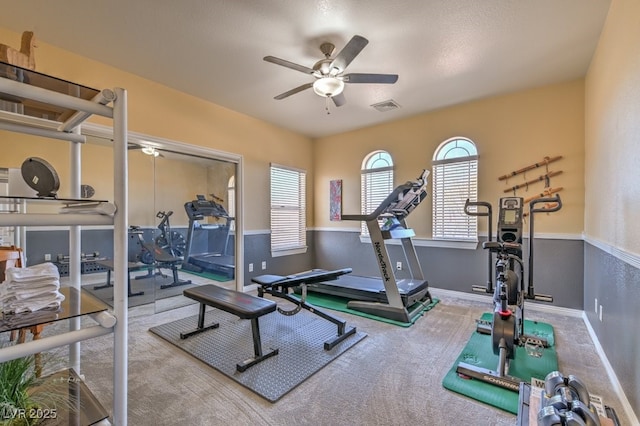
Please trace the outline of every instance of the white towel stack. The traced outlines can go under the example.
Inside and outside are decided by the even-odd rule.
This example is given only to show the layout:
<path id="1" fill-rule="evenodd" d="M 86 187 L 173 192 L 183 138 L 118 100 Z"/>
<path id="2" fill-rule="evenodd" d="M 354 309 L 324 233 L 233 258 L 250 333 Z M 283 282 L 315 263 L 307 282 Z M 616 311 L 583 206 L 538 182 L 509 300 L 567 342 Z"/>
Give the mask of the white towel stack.
<path id="1" fill-rule="evenodd" d="M 44 309 L 58 309 L 65 296 L 59 292 L 60 285 L 58 268 L 52 263 L 48 262 L 24 268 L 9 267 L 6 271 L 6 279 L 0 286 L 0 305 L 5 313 L 13 313 L 32 312 Z"/>

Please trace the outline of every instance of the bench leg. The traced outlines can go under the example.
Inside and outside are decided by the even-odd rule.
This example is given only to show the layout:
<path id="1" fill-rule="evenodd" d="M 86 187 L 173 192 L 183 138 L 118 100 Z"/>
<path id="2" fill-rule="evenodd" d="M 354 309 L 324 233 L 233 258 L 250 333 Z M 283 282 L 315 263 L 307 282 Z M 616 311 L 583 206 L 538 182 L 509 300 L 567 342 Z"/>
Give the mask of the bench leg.
<path id="1" fill-rule="evenodd" d="M 98 285 L 93 287 L 94 290 L 102 289 L 106 288 L 113 287 L 113 285 L 111 282 L 111 269 L 107 269 L 107 273 L 106 284 L 102 285 Z"/>
<path id="2" fill-rule="evenodd" d="M 343 341 L 356 333 L 356 327 L 347 326 L 346 321 L 339 317 L 332 315 L 325 311 L 312 305 L 301 299 L 289 293 L 289 289 L 273 286 L 267 289 L 258 286 L 258 295 L 261 297 L 266 293 L 278 298 L 282 298 L 296 305 L 296 309 L 286 312 L 279 310 L 279 312 L 285 315 L 292 315 L 296 313 L 302 308 L 336 325 L 337 327 L 337 334 L 333 337 L 324 342 L 324 350 L 329 351 Z"/>
<path id="3" fill-rule="evenodd" d="M 270 357 L 277 355 L 279 351 L 277 348 L 273 349 L 266 353 L 263 353 L 262 348 L 259 326 L 258 318 L 252 318 L 251 321 L 253 340 L 254 348 L 254 352 L 255 356 L 242 362 L 236 365 L 237 371 L 242 372 L 246 370 L 250 367 L 257 364 L 262 361 Z"/>
<path id="4" fill-rule="evenodd" d="M 113 284 L 111 282 L 111 269 L 107 269 L 107 276 L 106 283 L 103 285 L 98 285 L 93 287 L 94 290 L 96 290 L 113 287 Z M 143 295 L 144 293 L 143 291 L 137 292 L 132 292 L 131 281 L 131 271 L 128 271 L 128 296 L 131 297 Z"/>
<path id="5" fill-rule="evenodd" d="M 165 289 L 184 285 L 190 284 L 193 282 L 190 280 L 183 280 L 179 279 L 177 267 L 176 265 L 171 265 L 172 275 L 173 279 L 173 282 L 169 284 L 165 284 L 160 286 L 161 289 Z"/>
<path id="6" fill-rule="evenodd" d="M 205 313 L 206 305 L 201 302 L 199 311 L 198 324 L 196 329 L 192 331 L 184 333 L 180 333 L 180 338 L 184 340 L 189 337 L 211 329 L 219 328 L 219 323 L 215 323 L 204 327 Z"/>

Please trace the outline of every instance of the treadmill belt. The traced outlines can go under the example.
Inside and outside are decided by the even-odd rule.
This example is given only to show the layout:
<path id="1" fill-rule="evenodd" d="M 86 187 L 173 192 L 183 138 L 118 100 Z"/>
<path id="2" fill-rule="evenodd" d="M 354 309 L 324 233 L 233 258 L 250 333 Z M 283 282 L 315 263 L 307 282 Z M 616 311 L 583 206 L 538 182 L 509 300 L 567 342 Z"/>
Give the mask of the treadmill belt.
<path id="1" fill-rule="evenodd" d="M 375 302 L 388 303 L 383 282 L 380 278 L 366 277 L 348 274 L 342 276 L 335 280 L 314 284 L 308 285 L 308 291 L 327 294 L 342 297 L 349 299 Z M 406 280 L 400 280 L 397 287 L 406 306 L 408 298 L 426 291 L 428 287 L 427 281 Z"/>

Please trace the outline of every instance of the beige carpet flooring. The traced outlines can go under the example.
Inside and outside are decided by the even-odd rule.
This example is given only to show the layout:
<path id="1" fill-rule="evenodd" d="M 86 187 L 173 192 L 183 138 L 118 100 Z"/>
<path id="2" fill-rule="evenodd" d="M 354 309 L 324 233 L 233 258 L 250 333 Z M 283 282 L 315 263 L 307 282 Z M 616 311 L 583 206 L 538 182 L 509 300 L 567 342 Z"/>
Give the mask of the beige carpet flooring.
<path id="1" fill-rule="evenodd" d="M 442 380 L 475 329 L 475 319 L 490 308 L 490 299 L 472 300 L 433 289 L 433 296 L 441 299 L 440 303 L 408 329 L 346 314 L 339 314 L 369 336 L 275 403 L 271 403 L 148 331 L 150 327 L 197 314 L 197 305 L 184 306 L 173 310 L 156 313 L 153 304 L 131 308 L 129 316 L 129 374 L 128 421 L 130 425 L 325 425 L 515 425 L 517 417 L 442 388 Z M 575 374 L 585 382 L 590 392 L 602 396 L 606 404 L 614 408 L 624 425 L 630 424 L 614 392 L 582 318 L 541 312 L 530 308 L 526 318 L 548 322 L 554 326 L 560 370 L 565 374 Z M 88 385 L 106 408 L 111 408 L 113 367 L 113 336 L 105 336 L 82 343 L 82 372 Z M 46 333 L 53 332 L 57 326 L 47 328 Z"/>

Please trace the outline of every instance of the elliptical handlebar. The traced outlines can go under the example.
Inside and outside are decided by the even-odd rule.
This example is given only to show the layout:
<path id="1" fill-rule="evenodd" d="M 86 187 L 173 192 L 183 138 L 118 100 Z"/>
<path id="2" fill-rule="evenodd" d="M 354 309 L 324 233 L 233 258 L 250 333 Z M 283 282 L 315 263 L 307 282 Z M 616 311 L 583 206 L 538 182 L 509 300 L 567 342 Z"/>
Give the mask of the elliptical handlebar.
<path id="1" fill-rule="evenodd" d="M 464 207 L 464 211 L 466 215 L 473 216 L 487 216 L 491 217 L 492 214 L 492 205 L 488 202 L 483 201 L 479 201 L 471 202 L 470 199 L 466 199 Z M 474 206 L 479 207 L 484 207 L 488 210 L 485 212 L 476 211 L 474 212 L 469 210 L 469 208 Z M 490 218 L 488 223 L 491 223 L 491 218 Z"/>
<path id="2" fill-rule="evenodd" d="M 555 194 L 554 197 L 537 198 L 529 202 L 530 208 L 530 214 L 544 212 L 549 213 L 559 211 L 562 207 L 562 201 L 559 194 Z M 552 207 L 538 208 L 534 208 L 535 205 L 542 203 L 556 203 L 556 205 Z"/>
<path id="3" fill-rule="evenodd" d="M 492 207 L 491 203 L 484 201 L 476 201 L 472 202 L 468 197 L 465 202 L 464 209 L 465 214 L 471 216 L 484 217 L 488 217 L 488 239 L 487 243 L 492 243 Z M 489 294 L 493 293 L 492 257 L 489 254 L 488 261 L 488 277 L 486 286 L 482 291 L 482 287 L 478 286 L 472 286 L 473 291 L 479 292 L 483 291 Z M 469 210 L 469 207 L 474 207 L 483 207 L 487 210 L 482 212 L 477 210 L 475 212 Z"/>
<path id="4" fill-rule="evenodd" d="M 546 302 L 553 302 L 553 297 L 549 295 L 539 294 L 535 293 L 533 282 L 533 270 L 534 248 L 533 244 L 534 236 L 534 219 L 535 213 L 549 213 L 559 211 L 562 207 L 562 201 L 558 193 L 553 196 L 555 197 L 548 197 L 533 199 L 529 204 L 530 212 L 529 225 L 529 241 L 528 284 L 527 291 L 525 295 L 526 298 Z M 535 205 L 542 203 L 556 203 L 555 206 L 547 208 L 535 208 Z"/>

